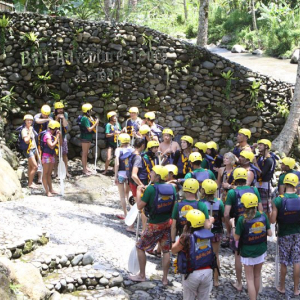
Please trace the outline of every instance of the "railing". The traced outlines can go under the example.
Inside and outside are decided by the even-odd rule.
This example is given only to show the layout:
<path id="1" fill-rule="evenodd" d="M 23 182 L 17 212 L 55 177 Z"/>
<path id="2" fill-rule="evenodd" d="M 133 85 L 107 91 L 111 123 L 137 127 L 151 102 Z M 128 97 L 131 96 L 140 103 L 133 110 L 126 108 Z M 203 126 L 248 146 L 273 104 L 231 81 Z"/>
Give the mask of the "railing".
<path id="1" fill-rule="evenodd" d="M 15 10 L 14 3 L 13 5 L 12 1 L 0 1 L 0 11 L 13 11 Z"/>

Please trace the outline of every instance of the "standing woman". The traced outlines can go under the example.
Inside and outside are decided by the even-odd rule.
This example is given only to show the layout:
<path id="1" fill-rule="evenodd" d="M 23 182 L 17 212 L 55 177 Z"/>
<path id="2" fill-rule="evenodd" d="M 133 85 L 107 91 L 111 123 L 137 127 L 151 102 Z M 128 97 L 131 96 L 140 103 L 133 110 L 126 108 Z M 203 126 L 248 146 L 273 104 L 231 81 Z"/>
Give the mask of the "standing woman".
<path id="1" fill-rule="evenodd" d="M 48 125 L 48 129 L 45 134 L 41 136 L 42 159 L 43 169 L 43 174 L 42 179 L 44 188 L 47 196 L 50 197 L 57 193 L 53 190 L 52 185 L 52 179 L 51 175 L 55 162 L 55 155 L 57 155 L 56 151 L 58 150 L 57 147 L 59 143 L 60 135 L 60 124 L 56 121 L 51 120 Z"/>
<path id="2" fill-rule="evenodd" d="M 206 154 L 207 154 L 214 159 L 212 162 L 212 170 L 217 178 L 218 170 L 222 165 L 223 161 L 223 156 L 218 153 L 218 145 L 213 141 L 211 141 L 207 143 L 206 142 L 207 148 Z"/>
<path id="3" fill-rule="evenodd" d="M 272 236 L 272 232 L 270 228 L 270 224 L 268 218 L 264 212 L 257 211 L 258 201 L 258 197 L 252 193 L 246 193 L 242 195 L 241 200 L 245 207 L 245 211 L 244 215 L 240 216 L 236 224 L 234 239 L 239 242 L 238 250 L 241 256 L 241 262 L 244 266 L 248 292 L 250 300 L 256 300 L 258 295 L 261 281 L 261 270 L 267 253 L 267 236 Z"/>
<path id="4" fill-rule="evenodd" d="M 26 114 L 23 119 L 24 121 L 24 127 L 21 132 L 21 136 L 20 147 L 23 151 L 23 155 L 27 158 L 28 158 L 28 187 L 30 188 L 37 189 L 38 187 L 33 181 L 35 174 L 37 171 L 38 167 L 37 162 L 35 156 L 37 150 L 35 136 L 36 133 L 32 126 L 33 122 L 33 116 L 29 114 Z"/>
<path id="5" fill-rule="evenodd" d="M 92 170 L 88 169 L 87 166 L 87 161 L 89 149 L 90 148 L 93 135 L 92 131 L 95 131 L 95 129 L 99 122 L 99 120 L 94 121 L 91 115 L 92 109 L 92 105 L 88 103 L 82 105 L 82 109 L 83 115 L 80 121 L 81 140 L 82 146 L 82 157 L 83 173 L 86 175 L 90 175 L 92 174 Z"/>

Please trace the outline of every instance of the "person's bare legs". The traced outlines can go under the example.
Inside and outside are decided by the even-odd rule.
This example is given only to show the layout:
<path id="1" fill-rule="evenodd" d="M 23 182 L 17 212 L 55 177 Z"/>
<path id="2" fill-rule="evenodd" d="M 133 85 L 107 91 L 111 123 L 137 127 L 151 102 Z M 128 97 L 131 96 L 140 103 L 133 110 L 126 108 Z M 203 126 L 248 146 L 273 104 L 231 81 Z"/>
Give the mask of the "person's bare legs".
<path id="1" fill-rule="evenodd" d="M 108 168 L 112 155 L 112 150 L 113 150 L 110 146 L 107 150 L 107 156 L 105 164 L 105 171 L 101 174 L 105 175 L 107 172 Z"/>
<path id="2" fill-rule="evenodd" d="M 54 164 L 55 163 L 51 163 L 49 164 L 50 166 L 50 170 L 48 178 L 48 182 L 49 190 L 51 194 L 57 194 L 57 192 L 53 190 L 52 183 L 52 177 L 51 175 L 53 170 Z"/>
<path id="3" fill-rule="evenodd" d="M 49 197 L 53 196 L 52 195 L 50 192 L 48 184 L 48 180 L 49 174 L 48 175 L 50 168 L 50 164 L 46 163 L 45 163 L 43 165 L 43 173 L 42 180 L 46 195 Z M 50 174 L 50 179 L 51 177 L 51 172 Z"/>
<path id="4" fill-rule="evenodd" d="M 243 290 L 242 289 L 242 265 L 240 255 L 237 254 L 237 251 L 235 251 L 235 265 L 236 277 L 237 281 L 232 285 L 239 291 Z"/>
<path id="5" fill-rule="evenodd" d="M 286 265 L 281 263 L 280 266 L 280 283 L 279 287 L 276 287 L 277 291 L 284 294 L 285 292 L 285 280 L 287 272 L 287 267 Z"/>
<path id="6" fill-rule="evenodd" d="M 35 156 L 30 156 L 32 157 L 28 158 L 28 187 L 33 187 L 35 188 L 36 186 L 33 182 L 34 177 L 38 167 L 37 164 L 36 159 L 35 161 Z"/>
<path id="7" fill-rule="evenodd" d="M 57 177 L 58 173 L 58 164 L 59 160 L 57 155 L 55 155 L 55 161 L 53 171 L 53 176 L 54 178 Z"/>
<path id="8" fill-rule="evenodd" d="M 299 282 L 300 268 L 300 263 L 295 263 L 293 266 L 293 271 L 294 287 L 294 295 L 297 296 L 300 294 L 298 286 L 299 286 Z"/>
<path id="9" fill-rule="evenodd" d="M 164 252 L 162 258 L 162 262 L 163 276 L 162 281 L 163 285 L 167 285 L 168 283 L 167 275 L 168 275 L 170 264 L 170 253 L 168 252 Z"/>
<path id="10" fill-rule="evenodd" d="M 254 284 L 256 292 L 256 298 L 257 298 L 259 293 L 261 282 L 261 272 L 263 263 L 259 263 L 261 264 L 254 265 Z"/>
<path id="11" fill-rule="evenodd" d="M 63 160 L 65 164 L 66 172 L 66 176 L 69 177 L 71 176 L 69 172 L 68 171 L 68 155 L 67 154 L 63 154 Z"/>
<path id="12" fill-rule="evenodd" d="M 140 269 L 140 271 L 137 275 L 133 276 L 128 276 L 129 278 L 130 279 L 134 281 L 145 281 L 146 279 L 145 273 L 146 261 L 146 256 L 145 251 L 141 250 L 137 248 L 137 252 Z"/>
<path id="13" fill-rule="evenodd" d="M 248 294 L 250 299 L 251 300 L 256 300 L 256 294 L 257 296 L 254 280 L 254 266 L 244 265 L 245 275 L 247 283 Z"/>
<path id="14" fill-rule="evenodd" d="M 220 246 L 221 241 L 217 242 L 212 242 L 212 245 L 213 251 L 215 254 L 217 259 L 217 263 L 220 270 L 219 252 Z M 217 269 L 214 269 L 214 285 L 215 287 L 219 286 L 219 277 Z"/>
<path id="15" fill-rule="evenodd" d="M 91 169 L 90 171 L 87 167 L 87 159 L 89 150 L 91 143 L 89 142 L 82 142 L 82 159 L 83 173 L 87 175 L 90 175 L 91 173 Z"/>
<path id="16" fill-rule="evenodd" d="M 127 201 L 127 203 L 129 199 L 130 187 L 127 181 L 127 178 L 124 184 L 125 188 L 125 197 Z"/>

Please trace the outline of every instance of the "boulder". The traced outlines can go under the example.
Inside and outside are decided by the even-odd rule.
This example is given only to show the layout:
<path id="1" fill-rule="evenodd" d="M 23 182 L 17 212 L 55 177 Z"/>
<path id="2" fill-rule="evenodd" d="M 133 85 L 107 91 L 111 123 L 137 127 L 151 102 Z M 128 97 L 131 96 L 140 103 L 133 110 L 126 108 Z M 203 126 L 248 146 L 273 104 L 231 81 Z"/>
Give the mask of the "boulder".
<path id="1" fill-rule="evenodd" d="M 0 202 L 3 202 L 13 200 L 17 200 L 24 197 L 23 196 L 22 189 L 16 172 L 14 171 L 10 165 L 4 158 L 0 158 L 0 183 L 1 181 L 0 190 Z"/>
<path id="2" fill-rule="evenodd" d="M 259 49 L 257 49 L 251 52 L 253 53 L 251 54 L 256 55 L 262 55 L 263 53 L 263 51 Z"/>
<path id="3" fill-rule="evenodd" d="M 243 46 L 239 45 L 234 45 L 231 50 L 232 53 L 241 53 L 245 52 L 245 50 Z"/>
<path id="4" fill-rule="evenodd" d="M 300 49 L 296 49 L 296 51 L 295 49 L 291 57 L 290 63 L 294 64 L 298 64 L 299 57 L 300 51 Z"/>
<path id="5" fill-rule="evenodd" d="M 232 40 L 232 36 L 230 35 L 224 35 L 221 40 L 221 44 L 225 45 L 231 42 Z"/>
<path id="6" fill-rule="evenodd" d="M 1 300 L 12 300 L 16 299 L 16 297 L 13 293 L 10 287 L 10 280 L 5 275 L 0 273 L 0 290 Z M 0 271 L 1 273 L 1 269 Z"/>
<path id="7" fill-rule="evenodd" d="M 0 145 L 0 150 L 3 158 L 7 161 L 14 170 L 17 170 L 19 166 L 18 158 L 17 157 L 14 153 L 14 152 L 9 149 L 6 145 Z"/>

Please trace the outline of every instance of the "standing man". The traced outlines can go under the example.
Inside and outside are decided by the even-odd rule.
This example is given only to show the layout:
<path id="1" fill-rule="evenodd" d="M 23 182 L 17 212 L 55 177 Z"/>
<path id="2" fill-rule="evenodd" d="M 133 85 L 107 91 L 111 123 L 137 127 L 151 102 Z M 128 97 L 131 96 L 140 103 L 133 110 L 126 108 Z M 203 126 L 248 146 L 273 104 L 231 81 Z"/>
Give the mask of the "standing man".
<path id="1" fill-rule="evenodd" d="M 238 159 L 240 155 L 241 151 L 245 150 L 248 151 L 252 151 L 250 146 L 248 143 L 248 141 L 251 137 L 251 132 L 249 129 L 243 128 L 239 130 L 237 136 L 237 142 L 236 146 L 233 150 L 232 152 L 237 158 Z"/>
<path id="2" fill-rule="evenodd" d="M 155 113 L 153 112 L 147 112 L 144 117 L 145 118 L 145 122 L 150 128 L 154 135 L 157 136 L 159 141 L 161 141 L 162 135 L 163 127 L 159 125 L 154 122 L 155 118 Z"/>
<path id="3" fill-rule="evenodd" d="M 167 287 L 168 281 L 167 276 L 168 274 L 170 263 L 171 237 L 171 223 L 172 225 L 171 215 L 174 203 L 175 203 L 176 195 L 175 187 L 171 184 L 166 184 L 165 181 L 168 175 L 168 169 L 163 166 L 154 166 L 150 174 L 151 180 L 155 185 L 150 185 L 145 189 L 143 185 L 138 187 L 137 196 L 137 206 L 139 210 L 145 209 L 145 211 L 148 216 L 148 221 L 147 226 L 136 245 L 137 248 L 140 271 L 138 275 L 128 277 L 133 281 L 146 281 L 146 275 L 145 271 L 146 263 L 146 256 L 145 251 L 153 251 L 153 250 L 157 243 L 160 243 L 161 251 L 163 252 L 162 263 L 163 273 L 162 284 Z M 140 195 L 144 192 L 143 196 Z"/>
<path id="4" fill-rule="evenodd" d="M 142 119 L 138 117 L 139 110 L 138 107 L 132 107 L 129 109 L 130 117 L 130 118 L 126 120 L 126 122 L 125 126 L 122 131 L 127 133 L 129 134 L 131 138 L 136 137 L 136 133 L 138 132 L 140 127 L 142 124 Z"/>
<path id="5" fill-rule="evenodd" d="M 173 157 L 175 152 L 178 150 L 180 151 L 180 147 L 178 143 L 175 141 L 173 141 L 174 135 L 173 131 L 171 129 L 167 128 L 165 128 L 162 133 L 162 141 L 159 146 L 159 149 L 158 149 L 161 153 L 163 163 L 162 164 L 164 165 L 169 164 L 173 162 Z"/>

